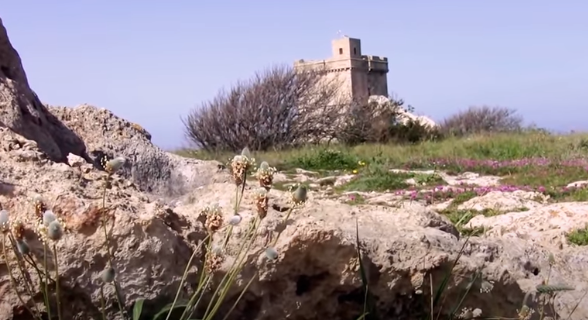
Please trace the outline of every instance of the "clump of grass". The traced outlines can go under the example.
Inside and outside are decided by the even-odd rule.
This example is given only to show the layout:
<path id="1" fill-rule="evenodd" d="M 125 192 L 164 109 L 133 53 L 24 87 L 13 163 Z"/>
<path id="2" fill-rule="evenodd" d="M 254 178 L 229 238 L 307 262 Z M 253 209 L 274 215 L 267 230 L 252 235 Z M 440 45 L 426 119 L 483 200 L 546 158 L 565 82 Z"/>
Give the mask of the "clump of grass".
<path id="1" fill-rule="evenodd" d="M 348 183 L 339 188 L 340 189 L 348 191 L 382 191 L 403 189 L 409 187 L 407 180 L 414 177 L 414 174 L 402 172 L 391 172 L 382 167 L 383 166 L 368 166 L 363 171 L 358 173 L 357 177 L 353 179 Z"/>
<path id="2" fill-rule="evenodd" d="M 474 191 L 466 190 L 465 192 L 461 193 L 457 193 L 455 197 L 453 199 L 450 206 L 450 209 L 455 208 L 456 208 L 460 205 L 474 198 L 479 195 Z"/>
<path id="3" fill-rule="evenodd" d="M 467 236 L 476 236 L 481 234 L 485 231 L 483 227 L 476 227 L 472 228 L 464 226 L 471 221 L 471 219 L 478 215 L 482 215 L 486 217 L 490 217 L 505 214 L 503 213 L 510 212 L 518 211 L 520 212 L 530 210 L 527 208 L 523 207 L 512 210 L 505 211 L 493 208 L 486 208 L 482 210 L 478 210 L 470 209 L 459 210 L 456 206 L 451 205 L 451 206 L 439 212 L 447 217 L 462 235 Z"/>
<path id="4" fill-rule="evenodd" d="M 34 319 L 54 319 L 54 315 L 60 320 L 64 319 L 62 302 L 58 244 L 66 232 L 66 224 L 48 206 L 40 195 L 32 197 L 36 219 L 34 228 L 30 228 L 26 225 L 33 223 L 26 221 L 22 221 L 18 219 L 10 221 L 8 212 L 4 210 L 0 215 L 3 236 L 2 249 L 11 277 L 12 286 L 24 307 Z M 117 300 L 121 314 L 126 317 L 120 293 L 114 278 L 115 273 L 112 264 L 112 258 L 106 226 L 108 219 L 105 203 L 107 189 L 111 188 L 111 176 L 125 164 L 125 158 L 116 158 L 111 160 L 101 159 L 102 165 L 106 172 L 104 183 L 104 190 L 102 200 L 102 223 L 108 255 L 108 265 L 105 272 L 109 277 L 102 276 L 104 282 L 113 284 L 117 293 Z M 34 233 L 43 247 L 43 260 L 39 262 L 33 257 L 28 243 L 27 234 L 31 237 Z M 40 309 L 32 299 L 36 292 L 42 292 L 44 306 L 44 310 Z M 35 285 L 30 274 L 31 269 L 36 272 L 39 283 Z M 17 283 L 13 269 L 17 269 L 21 275 L 22 283 Z M 10 262 L 10 257 L 8 249 L 11 249 L 16 261 L 16 268 Z M 106 319 L 104 297 L 102 293 L 102 317 Z M 51 274 L 49 258 L 52 254 L 53 276 Z M 24 295 L 18 287 L 24 287 Z M 25 301 L 25 293 L 30 301 Z M 53 284 L 55 289 L 51 290 Z"/>
<path id="5" fill-rule="evenodd" d="M 143 314 L 143 300 L 134 302 L 133 320 L 144 318 L 164 320 L 177 319 L 182 320 L 193 319 L 194 313 L 198 312 L 198 318 L 204 320 L 216 319 L 226 297 L 246 263 L 252 247 L 258 239 L 258 230 L 262 220 L 268 215 L 269 201 L 268 192 L 273 188 L 273 179 L 276 169 L 263 162 L 255 169 L 255 161 L 246 147 L 240 155 L 235 156 L 230 163 L 233 180 L 235 184 L 235 205 L 231 218 L 225 221 L 222 210 L 216 205 L 208 206 L 201 211 L 198 220 L 202 222 L 208 233 L 207 237 L 200 242 L 190 258 L 173 302 L 164 307 L 155 315 Z M 34 204 L 39 226 L 34 230 L 43 244 L 44 256 L 41 263 L 36 262 L 31 254 L 25 236 L 26 229 L 25 224 L 19 221 L 11 221 L 8 212 L 4 210 L 0 211 L 0 225 L 3 235 L 2 250 L 8 267 L 12 285 L 22 305 L 34 319 L 52 319 L 55 314 L 59 320 L 63 320 L 57 243 L 63 238 L 65 231 L 64 223 L 49 209 L 41 197 L 35 197 Z M 124 307 L 123 297 L 116 280 L 116 270 L 108 233 L 109 213 L 111 208 L 106 207 L 107 192 L 112 186 L 112 175 L 124 165 L 125 158 L 116 158 L 111 160 L 102 159 L 102 165 L 106 173 L 104 177 L 101 214 L 101 227 L 104 233 L 107 256 L 107 265 L 100 275 L 100 295 L 102 319 L 107 320 L 106 300 L 104 286 L 109 284 L 114 287 L 120 315 L 124 319 L 130 319 Z M 246 231 L 234 260 L 216 288 L 212 287 L 213 281 L 219 274 L 222 263 L 226 260 L 225 251 L 233 232 L 233 228 L 241 224 L 242 218 L 239 213 L 248 178 L 251 174 L 260 185 L 254 192 L 253 200 L 258 215 L 245 227 Z M 180 295 L 195 258 L 203 252 L 202 267 L 199 271 L 199 282 L 187 301 L 180 301 Z M 282 223 L 286 223 L 294 210 L 305 204 L 308 188 L 300 184 L 291 194 L 291 205 Z M 279 259 L 279 252 L 276 245 L 282 230 L 270 233 L 266 239 L 266 248 L 264 253 L 267 259 L 274 260 Z M 258 274 L 255 274 L 244 287 L 241 293 L 230 308 L 221 310 L 227 316 L 232 312 Z M 45 310 L 40 310 L 31 299 L 37 291 L 43 292 Z M 38 287 L 33 284 L 29 272 L 31 266 L 38 274 L 39 282 Z M 53 255 L 54 274 L 52 279 L 49 270 L 50 249 Z M 18 282 L 13 269 L 17 269 L 22 273 L 23 284 Z M 13 252 L 16 259 L 16 268 L 9 260 L 9 248 Z M 207 305 L 201 306 L 209 292 L 213 292 Z M 55 283 L 55 292 L 51 290 L 50 282 Z"/>
<path id="6" fill-rule="evenodd" d="M 276 170 L 264 161 L 255 170 L 255 159 L 251 157 L 249 150 L 245 148 L 241 154 L 234 156 L 228 165 L 230 169 L 235 186 L 235 205 L 230 219 L 225 221 L 222 209 L 216 205 L 208 206 L 201 211 L 198 220 L 202 222 L 208 233 L 205 239 L 201 241 L 193 252 L 189 260 L 172 303 L 158 312 L 152 319 L 175 319 L 184 320 L 197 318 L 204 320 L 220 319 L 218 313 L 230 290 L 246 263 L 252 247 L 257 240 L 259 227 L 262 221 L 268 214 L 269 200 L 268 192 L 273 188 L 273 176 Z M 235 227 L 239 226 L 243 220 L 240 214 L 240 209 L 249 175 L 256 178 L 259 185 L 252 195 L 257 214 L 254 218 L 245 228 L 245 235 L 241 240 L 233 261 L 222 277 L 215 289 L 212 285 L 214 279 L 218 279 L 221 266 L 226 259 L 226 249 Z M 180 301 L 180 296 L 189 271 L 195 258 L 199 253 L 204 253 L 203 266 L 199 272 L 197 285 L 187 301 Z M 291 195 L 291 205 L 283 221 L 283 225 L 287 222 L 292 212 L 304 204 L 307 196 L 307 188 L 300 184 Z M 274 260 L 279 259 L 279 253 L 276 244 L 283 229 L 278 232 L 271 232 L 265 240 L 266 246 L 264 253 L 267 259 Z M 235 301 L 228 309 L 223 310 L 225 320 L 237 305 L 258 274 L 256 273 L 248 281 Z M 138 300 L 133 311 L 134 319 L 142 318 L 143 300 Z M 212 292 L 211 299 L 205 306 L 201 306 L 206 294 Z"/>
<path id="7" fill-rule="evenodd" d="M 35 229 L 30 229 L 25 221 L 18 219 L 11 220 L 6 210 L 0 211 L 0 223 L 2 231 L 2 251 L 11 281 L 11 285 L 22 305 L 34 319 L 53 319 L 51 310 L 55 311 L 59 320 L 63 319 L 62 311 L 59 267 L 57 244 L 62 238 L 64 234 L 63 222 L 53 212 L 49 210 L 40 196 L 33 198 L 37 220 Z M 39 264 L 32 255 L 26 235 L 34 232 L 43 245 L 43 261 Z M 32 299 L 38 291 L 42 292 L 45 309 L 41 310 Z M 53 257 L 54 278 L 51 278 L 48 258 L 51 250 Z M 39 282 L 37 286 L 33 283 L 29 268 L 35 269 Z M 55 283 L 55 292 L 51 292 L 49 282 Z M 16 280 L 15 269 L 20 273 L 20 282 Z M 11 258 L 10 253 L 14 254 L 15 266 L 10 262 Z M 55 301 L 56 310 L 52 310 L 53 300 Z M 24 292 L 20 291 L 19 287 L 24 287 Z"/>
<path id="8" fill-rule="evenodd" d="M 584 246 L 588 245 L 588 225 L 583 228 L 577 229 L 576 229 L 566 234 L 567 241 L 571 243 L 575 244 L 579 246 Z"/>
<path id="9" fill-rule="evenodd" d="M 412 177 L 417 185 L 421 186 L 436 185 L 436 186 L 445 184 L 445 182 L 438 173 L 431 174 L 411 173 Z"/>
<path id="10" fill-rule="evenodd" d="M 324 149 L 322 148 L 317 151 L 310 153 L 306 153 L 293 158 L 287 163 L 291 166 L 298 167 L 310 170 L 352 170 L 357 168 L 359 158 L 351 154 L 343 152 L 344 151 L 333 149 Z"/>

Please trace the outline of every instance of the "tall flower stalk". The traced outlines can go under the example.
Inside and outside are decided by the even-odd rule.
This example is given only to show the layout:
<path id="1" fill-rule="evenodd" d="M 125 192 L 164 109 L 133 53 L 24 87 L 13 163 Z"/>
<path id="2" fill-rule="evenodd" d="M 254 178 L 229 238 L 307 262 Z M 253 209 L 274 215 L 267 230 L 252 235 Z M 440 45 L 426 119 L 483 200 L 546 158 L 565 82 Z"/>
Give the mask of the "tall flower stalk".
<path id="1" fill-rule="evenodd" d="M 122 316 L 127 317 L 121 301 L 122 295 L 119 291 L 118 285 L 115 278 L 115 271 L 113 263 L 113 254 L 110 247 L 110 243 L 107 230 L 107 225 L 108 219 L 107 215 L 106 202 L 107 190 L 112 187 L 112 175 L 122 168 L 126 162 L 125 157 L 117 157 L 109 161 L 106 157 L 101 159 L 103 168 L 107 172 L 104 178 L 102 199 L 101 218 L 101 226 L 104 234 L 105 242 L 105 246 L 107 253 L 107 258 L 108 262 L 107 267 L 103 272 L 101 279 L 107 283 L 112 283 L 116 294 L 116 299 L 119 310 Z M 103 293 L 101 296 L 102 313 L 103 317 L 106 317 L 105 303 Z"/>

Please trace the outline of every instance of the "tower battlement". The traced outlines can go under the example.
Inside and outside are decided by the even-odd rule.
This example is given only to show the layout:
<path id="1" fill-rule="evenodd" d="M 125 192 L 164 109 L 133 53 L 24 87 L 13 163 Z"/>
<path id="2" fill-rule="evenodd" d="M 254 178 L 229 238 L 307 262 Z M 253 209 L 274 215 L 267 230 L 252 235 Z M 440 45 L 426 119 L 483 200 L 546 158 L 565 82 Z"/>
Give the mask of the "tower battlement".
<path id="1" fill-rule="evenodd" d="M 389 70 L 387 57 L 371 55 L 362 55 L 361 46 L 361 40 L 356 38 L 351 38 L 346 36 L 341 38 L 332 40 L 331 48 L 332 52 L 331 57 L 321 60 L 310 60 L 300 59 L 294 62 L 294 66 L 295 70 L 321 70 L 326 72 L 325 76 L 330 78 L 337 77 L 342 83 L 342 90 L 341 94 L 353 99 L 366 99 L 372 95 L 381 95 L 388 96 L 387 74 Z"/>

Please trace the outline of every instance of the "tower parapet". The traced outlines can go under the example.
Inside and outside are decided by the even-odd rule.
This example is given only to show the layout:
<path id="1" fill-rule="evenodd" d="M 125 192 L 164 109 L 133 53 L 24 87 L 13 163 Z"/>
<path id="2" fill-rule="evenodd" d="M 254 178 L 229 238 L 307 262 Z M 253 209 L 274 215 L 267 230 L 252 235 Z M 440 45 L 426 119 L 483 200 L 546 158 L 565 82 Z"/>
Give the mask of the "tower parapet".
<path id="1" fill-rule="evenodd" d="M 295 70 L 306 70 L 325 71 L 327 77 L 338 77 L 342 82 L 342 90 L 341 94 L 345 95 L 352 99 L 359 99 L 366 98 L 372 95 L 381 95 L 388 96 L 387 78 L 388 68 L 388 57 L 369 55 L 362 55 L 361 44 L 361 40 L 356 38 L 351 38 L 346 36 L 332 41 L 332 57 L 321 60 L 307 60 L 301 59 L 294 62 L 294 66 Z"/>

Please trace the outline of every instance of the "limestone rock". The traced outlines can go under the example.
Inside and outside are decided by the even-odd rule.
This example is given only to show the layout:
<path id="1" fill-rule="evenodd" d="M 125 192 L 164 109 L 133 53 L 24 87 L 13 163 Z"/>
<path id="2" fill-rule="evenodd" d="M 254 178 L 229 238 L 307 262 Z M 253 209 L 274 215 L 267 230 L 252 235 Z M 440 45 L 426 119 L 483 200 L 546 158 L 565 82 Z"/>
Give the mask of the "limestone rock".
<path id="1" fill-rule="evenodd" d="M 104 155 L 110 158 L 118 156 L 122 156 L 129 160 L 121 174 L 130 179 L 142 190 L 168 199 L 185 194 L 191 189 L 199 187 L 216 178 L 221 178 L 217 175 L 220 163 L 184 158 L 164 151 L 151 143 L 149 135 L 145 133 L 143 128 L 133 123 L 118 117 L 108 110 L 85 104 L 74 108 L 64 107 L 48 106 L 49 110 L 84 140 L 88 148 L 88 152 L 95 166 L 101 167 L 101 159 Z"/>
<path id="2" fill-rule="evenodd" d="M 517 191 L 510 192 L 492 191 L 482 196 L 475 197 L 457 206 L 459 210 L 474 210 L 481 211 L 485 209 L 491 209 L 499 211 L 522 211 L 540 206 L 543 201 L 545 196 L 540 193 L 521 190 L 515 190 Z"/>
<path id="3" fill-rule="evenodd" d="M 11 44 L 7 32 L 0 18 L 0 127 L 6 127 L 37 143 L 40 149 L 50 158 L 55 161 L 65 162 L 67 154 L 71 153 L 85 157 L 85 146 L 82 140 L 53 116 L 41 102 L 29 85 L 19 54 Z M 35 157 L 31 154 L 23 154 L 23 157 Z"/>

